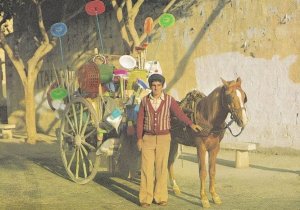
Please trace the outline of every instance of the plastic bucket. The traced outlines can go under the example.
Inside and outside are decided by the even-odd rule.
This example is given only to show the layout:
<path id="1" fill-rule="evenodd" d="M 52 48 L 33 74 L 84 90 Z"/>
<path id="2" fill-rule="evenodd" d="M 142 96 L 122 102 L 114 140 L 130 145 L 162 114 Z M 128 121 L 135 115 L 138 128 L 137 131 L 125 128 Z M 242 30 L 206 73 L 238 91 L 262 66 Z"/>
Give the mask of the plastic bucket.
<path id="1" fill-rule="evenodd" d="M 99 72 L 100 82 L 103 83 L 108 83 L 112 81 L 113 75 L 113 70 L 116 68 L 111 64 L 100 64 L 99 66 L 98 64 Z"/>
<path id="2" fill-rule="evenodd" d="M 143 81 L 143 82 L 147 82 L 148 72 L 149 71 L 143 70 L 133 70 L 129 72 L 128 82 L 127 85 L 127 89 L 132 90 L 134 86 L 134 85 L 137 81 L 139 79 Z"/>

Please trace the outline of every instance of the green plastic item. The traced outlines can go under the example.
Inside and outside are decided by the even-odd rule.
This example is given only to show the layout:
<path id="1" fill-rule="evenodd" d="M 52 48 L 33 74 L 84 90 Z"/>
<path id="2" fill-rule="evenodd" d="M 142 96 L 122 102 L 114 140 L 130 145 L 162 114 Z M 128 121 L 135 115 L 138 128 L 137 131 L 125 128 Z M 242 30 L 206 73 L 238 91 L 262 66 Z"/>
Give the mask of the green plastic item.
<path id="1" fill-rule="evenodd" d="M 100 64 L 99 66 L 98 64 L 99 72 L 100 82 L 103 83 L 108 83 L 112 81 L 113 77 L 113 70 L 116 68 L 111 64 Z"/>
<path id="2" fill-rule="evenodd" d="M 174 25 L 175 21 L 175 17 L 171 14 L 169 13 L 165 13 L 161 15 L 159 19 L 159 22 L 160 26 L 164 27 L 164 28 Z"/>
<path id="3" fill-rule="evenodd" d="M 50 95 L 53 100 L 61 100 L 65 98 L 68 94 L 68 92 L 65 88 L 61 88 L 60 87 L 53 89 L 50 93 Z"/>

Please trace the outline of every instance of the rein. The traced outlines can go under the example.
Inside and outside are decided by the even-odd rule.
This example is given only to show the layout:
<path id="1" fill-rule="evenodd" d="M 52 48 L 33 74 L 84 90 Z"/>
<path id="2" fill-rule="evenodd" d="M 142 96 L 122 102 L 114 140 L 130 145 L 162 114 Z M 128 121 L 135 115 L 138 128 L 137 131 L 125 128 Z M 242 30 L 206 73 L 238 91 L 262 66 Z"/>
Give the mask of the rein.
<path id="1" fill-rule="evenodd" d="M 224 131 L 227 127 L 230 132 L 232 136 L 236 137 L 240 135 L 244 129 L 244 128 L 243 126 L 238 134 L 233 134 L 232 130 L 231 130 L 230 126 L 234 121 L 234 119 L 230 119 L 232 120 L 227 123 L 225 121 L 226 126 L 224 127 Z"/>

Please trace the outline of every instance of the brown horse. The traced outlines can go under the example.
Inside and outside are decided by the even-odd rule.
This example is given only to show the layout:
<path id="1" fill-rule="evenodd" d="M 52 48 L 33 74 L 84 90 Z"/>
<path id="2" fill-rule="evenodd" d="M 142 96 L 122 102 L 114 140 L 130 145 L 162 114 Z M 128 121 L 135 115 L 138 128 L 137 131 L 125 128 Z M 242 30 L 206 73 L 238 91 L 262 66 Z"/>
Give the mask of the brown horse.
<path id="1" fill-rule="evenodd" d="M 247 99 L 245 92 L 241 89 L 241 79 L 239 78 L 235 81 L 226 81 L 222 79 L 223 85 L 216 88 L 207 96 L 196 90 L 189 92 L 186 96 L 180 103 L 180 105 L 185 112 L 197 124 L 199 125 L 204 129 L 198 133 L 193 132 L 193 130 L 183 124 L 177 119 L 173 117 L 171 123 L 172 127 L 171 134 L 172 138 L 168 166 L 171 184 L 175 193 L 179 195 L 180 191 L 176 183 L 174 175 L 173 166 L 177 153 L 179 144 L 196 147 L 199 165 L 199 173 L 201 185 L 200 196 L 202 206 L 206 208 L 210 206 L 205 190 L 205 179 L 207 174 L 206 170 L 205 161 L 206 151 L 209 155 L 209 190 L 212 196 L 214 203 L 221 204 L 222 202 L 215 189 L 216 160 L 220 147 L 220 143 L 228 126 L 225 122 L 226 117 L 230 113 L 233 120 L 243 129 L 247 122 L 246 110 L 244 104 L 246 103 Z"/>

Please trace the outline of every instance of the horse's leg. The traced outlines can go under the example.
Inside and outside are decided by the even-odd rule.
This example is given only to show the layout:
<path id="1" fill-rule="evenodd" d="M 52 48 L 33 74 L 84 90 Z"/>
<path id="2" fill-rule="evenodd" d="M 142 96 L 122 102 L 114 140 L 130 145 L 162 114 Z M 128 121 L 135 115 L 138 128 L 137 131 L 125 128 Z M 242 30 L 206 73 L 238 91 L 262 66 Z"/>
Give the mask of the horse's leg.
<path id="1" fill-rule="evenodd" d="M 168 167 L 170 183 L 172 187 L 175 194 L 178 195 L 180 194 L 180 190 L 177 184 L 176 184 L 174 172 L 174 163 L 177 156 L 178 148 L 178 143 L 172 140 L 170 145 L 170 149 L 168 163 Z"/>
<path id="2" fill-rule="evenodd" d="M 199 144 L 201 145 L 197 146 L 197 151 L 199 162 L 199 173 L 201 185 L 200 192 L 200 197 L 202 205 L 205 208 L 209 208 L 210 206 L 209 201 L 206 194 L 205 189 L 205 181 L 207 173 L 206 170 L 205 155 L 206 157 L 206 149 L 204 144 Z"/>
<path id="3" fill-rule="evenodd" d="M 212 196 L 213 201 L 217 204 L 221 204 L 222 202 L 218 194 L 216 193 L 215 188 L 215 184 L 216 166 L 216 158 L 220 148 L 220 146 L 219 144 L 216 148 L 212 149 L 209 153 L 209 172 L 210 180 L 209 189 Z"/>

